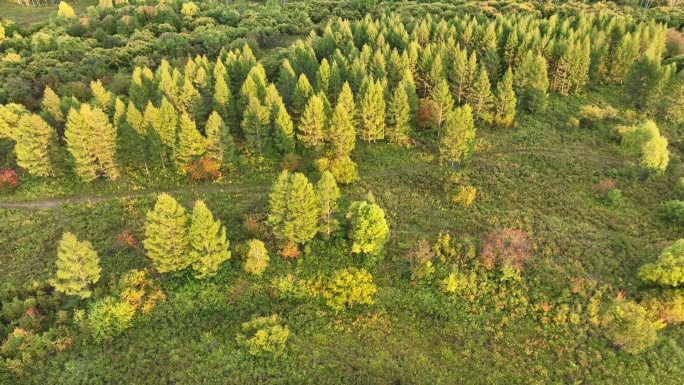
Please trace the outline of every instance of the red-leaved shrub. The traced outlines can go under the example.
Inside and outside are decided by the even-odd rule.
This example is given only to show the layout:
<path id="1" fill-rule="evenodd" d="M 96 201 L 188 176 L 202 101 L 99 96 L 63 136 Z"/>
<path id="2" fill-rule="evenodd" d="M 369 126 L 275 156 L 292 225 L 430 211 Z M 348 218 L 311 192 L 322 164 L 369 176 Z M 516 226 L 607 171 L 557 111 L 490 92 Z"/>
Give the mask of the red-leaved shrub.
<path id="1" fill-rule="evenodd" d="M 217 179 L 221 176 L 220 168 L 220 164 L 214 160 L 207 158 L 202 159 L 198 160 L 185 167 L 185 170 L 188 174 L 191 180 L 198 181 Z"/>
<path id="2" fill-rule="evenodd" d="M 482 251 L 479 256 L 482 263 L 487 269 L 492 269 L 497 266 L 509 265 L 517 269 L 522 269 L 525 263 L 530 257 L 530 245 L 526 233 L 520 230 L 515 230 L 510 228 L 506 228 L 491 233 L 485 238 Z"/>
<path id="3" fill-rule="evenodd" d="M 431 130 L 437 128 L 439 124 L 438 119 L 436 113 L 437 108 L 433 101 L 429 99 L 422 99 L 419 104 L 418 117 L 418 124 L 420 129 L 425 130 Z"/>
<path id="4" fill-rule="evenodd" d="M 121 246 L 125 246 L 134 248 L 137 247 L 137 242 L 135 238 L 130 234 L 129 230 L 123 230 L 117 237 L 117 243 Z"/>
<path id="5" fill-rule="evenodd" d="M 0 191 L 12 190 L 19 186 L 17 175 L 15 171 L 11 169 L 8 169 L 0 171 Z"/>

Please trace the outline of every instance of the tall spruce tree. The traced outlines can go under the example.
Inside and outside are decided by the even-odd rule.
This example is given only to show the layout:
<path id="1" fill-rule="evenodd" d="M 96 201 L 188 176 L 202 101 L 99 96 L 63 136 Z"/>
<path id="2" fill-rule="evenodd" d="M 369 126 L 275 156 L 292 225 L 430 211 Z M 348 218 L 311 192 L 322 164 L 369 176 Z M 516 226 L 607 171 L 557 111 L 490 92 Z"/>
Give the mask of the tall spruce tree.
<path id="1" fill-rule="evenodd" d="M 269 197 L 270 207 L 270 213 L 268 221 L 276 238 L 289 244 L 301 244 L 307 242 L 315 236 L 318 230 L 318 211 L 316 196 L 312 185 L 304 175 L 300 173 L 291 174 L 287 171 L 283 171 L 271 190 Z"/>
<path id="2" fill-rule="evenodd" d="M 499 83 L 497 84 L 495 96 L 495 102 L 496 112 L 494 120 L 497 125 L 504 126 L 510 126 L 514 123 L 515 117 L 517 100 L 513 88 L 513 76 L 511 68 L 509 67 Z"/>
<path id="3" fill-rule="evenodd" d="M 190 117 L 187 113 L 182 113 L 180 120 L 180 128 L 178 134 L 178 139 L 175 147 L 174 156 L 174 161 L 179 171 L 181 171 L 187 166 L 194 161 L 201 158 L 205 154 L 206 150 L 204 146 L 204 139 L 200 132 L 197 130 L 195 122 Z"/>
<path id="4" fill-rule="evenodd" d="M 315 192 L 318 205 L 319 227 L 319 232 L 329 236 L 339 228 L 339 221 L 333 217 L 338 209 L 338 200 L 340 197 L 340 190 L 333 175 L 328 171 L 324 171 L 320 179 L 315 186 Z"/>
<path id="5" fill-rule="evenodd" d="M 92 284 L 97 283 L 100 277 L 101 269 L 99 265 L 99 259 L 90 242 L 86 241 L 79 241 L 74 234 L 66 231 L 63 235 L 59 245 L 57 259 L 56 263 L 57 269 L 54 277 L 50 279 L 50 283 L 54 286 L 56 291 L 69 295 L 74 295 L 84 299 L 90 297 L 92 293 L 90 287 Z"/>
<path id="6" fill-rule="evenodd" d="M 480 66 L 480 67 L 470 90 L 469 91 L 467 99 L 468 104 L 472 107 L 475 118 L 486 123 L 490 122 L 492 118 L 493 98 L 491 90 L 491 86 L 487 72 L 484 66 Z"/>
<path id="7" fill-rule="evenodd" d="M 154 209 L 147 212 L 145 226 L 145 237 L 143 245 L 147 252 L 147 256 L 151 259 L 156 270 L 160 273 L 165 273 L 184 269 L 191 265 L 193 261 L 188 252 L 188 241 L 187 217 L 184 208 L 175 201 L 177 200 L 164 193 L 158 196 Z"/>
<path id="8" fill-rule="evenodd" d="M 273 122 L 273 126 L 274 146 L 280 151 L 284 153 L 290 153 L 294 151 L 295 142 L 294 127 L 292 120 L 286 109 L 284 104 L 279 104 L 277 107 L 277 113 Z"/>
<path id="9" fill-rule="evenodd" d="M 441 160 L 449 162 L 452 166 L 456 162 L 461 162 L 468 155 L 475 138 L 475 127 L 473 119 L 472 109 L 466 104 L 449 114 L 445 123 L 444 133 L 440 138 L 440 150 Z"/>
<path id="10" fill-rule="evenodd" d="M 386 130 L 386 136 L 390 142 L 397 144 L 405 144 L 409 138 L 411 114 L 408 96 L 404 87 L 397 87 L 394 91 L 388 107 L 387 116 L 388 122 Z"/>
<path id="11" fill-rule="evenodd" d="M 241 125 L 249 150 L 254 153 L 262 154 L 268 147 L 269 117 L 269 111 L 267 106 L 263 106 L 257 97 L 251 97 L 244 113 L 244 117 Z"/>
<path id="12" fill-rule="evenodd" d="M 360 111 L 361 125 L 358 132 L 362 139 L 369 142 L 384 139 L 385 133 L 385 123 L 386 103 L 384 99 L 384 90 L 381 82 L 370 80 L 360 103 Z"/>
<path id="13" fill-rule="evenodd" d="M 226 230 L 219 220 L 215 220 L 211 212 L 206 206 L 204 202 L 200 200 L 195 203 L 191 217 L 191 222 L 188 233 L 189 245 L 189 256 L 192 261 L 192 266 L 196 273 L 195 277 L 199 279 L 214 276 L 218 271 L 220 264 L 231 258 L 231 253 L 228 249 L 229 243 L 226 237 Z"/>
<path id="14" fill-rule="evenodd" d="M 330 145 L 331 150 L 335 157 L 339 158 L 348 156 L 355 147 L 356 133 L 354 118 L 355 120 L 356 112 L 354 98 L 349 84 L 345 82 L 339 95 L 337 104 L 334 109 L 329 130 L 327 139 Z"/>
<path id="15" fill-rule="evenodd" d="M 56 131 L 45 122 L 39 115 L 33 114 L 24 114 L 20 118 L 16 132 L 15 139 L 16 143 L 15 147 L 15 151 L 17 159 L 17 165 L 27 170 L 31 175 L 42 176 L 55 176 L 57 171 L 56 165 L 57 161 L 56 157 L 58 148 Z"/>

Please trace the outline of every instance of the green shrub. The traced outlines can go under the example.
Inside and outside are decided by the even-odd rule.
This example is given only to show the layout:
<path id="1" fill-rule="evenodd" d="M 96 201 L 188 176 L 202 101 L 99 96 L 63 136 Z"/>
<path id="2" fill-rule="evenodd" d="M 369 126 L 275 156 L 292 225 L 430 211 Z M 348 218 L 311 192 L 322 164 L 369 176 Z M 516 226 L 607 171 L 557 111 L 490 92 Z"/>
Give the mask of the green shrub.
<path id="1" fill-rule="evenodd" d="M 639 305 L 631 301 L 626 301 L 617 299 L 613 303 L 603 317 L 604 331 L 606 335 L 615 345 L 631 354 L 637 354 L 656 343 L 656 331 L 653 323 L 649 318 L 645 309 Z"/>
<path id="2" fill-rule="evenodd" d="M 287 340 L 289 339 L 290 333 L 288 326 L 280 326 L 280 319 L 276 314 L 271 316 L 254 318 L 248 322 L 242 324 L 242 332 L 237 335 L 236 339 L 238 344 L 246 349 L 250 355 L 259 357 L 274 358 L 280 357 L 284 354 Z"/>
<path id="3" fill-rule="evenodd" d="M 371 274 L 365 269 L 348 268 L 335 272 L 328 282 L 327 289 L 324 293 L 326 300 L 326 304 L 336 311 L 344 310 L 348 307 L 351 308 L 357 305 L 369 305 L 374 303 L 372 297 L 377 291 L 376 287 L 373 283 Z"/>
<path id="4" fill-rule="evenodd" d="M 684 201 L 678 200 L 675 200 L 662 203 L 659 208 L 659 213 L 662 218 L 667 221 L 674 223 L 678 225 L 684 225 Z"/>

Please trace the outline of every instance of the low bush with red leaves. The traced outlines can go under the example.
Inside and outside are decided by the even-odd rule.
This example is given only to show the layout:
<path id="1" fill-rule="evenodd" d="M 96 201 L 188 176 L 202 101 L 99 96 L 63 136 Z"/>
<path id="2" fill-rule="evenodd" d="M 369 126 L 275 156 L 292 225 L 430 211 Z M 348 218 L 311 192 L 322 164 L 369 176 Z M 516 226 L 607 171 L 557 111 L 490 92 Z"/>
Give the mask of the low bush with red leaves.
<path id="1" fill-rule="evenodd" d="M 213 180 L 217 179 L 221 177 L 220 167 L 220 163 L 212 159 L 206 158 L 198 160 L 185 167 L 185 170 L 188 174 L 191 180 L 198 181 Z"/>
<path id="2" fill-rule="evenodd" d="M 127 247 L 136 248 L 137 246 L 137 241 L 129 231 L 130 230 L 123 230 L 117 237 L 117 242 L 120 246 Z"/>
<path id="3" fill-rule="evenodd" d="M 500 266 L 509 265 L 517 269 L 522 269 L 524 265 L 530 258 L 530 245 L 526 233 L 522 231 L 509 228 L 495 231 L 491 233 L 484 239 L 482 252 L 479 257 L 484 267 L 488 269 L 492 269 L 496 266 Z"/>
<path id="4" fill-rule="evenodd" d="M 11 169 L 8 169 L 0 171 L 0 192 L 5 191 L 11 191 L 15 189 L 19 185 L 17 176 L 15 171 Z"/>

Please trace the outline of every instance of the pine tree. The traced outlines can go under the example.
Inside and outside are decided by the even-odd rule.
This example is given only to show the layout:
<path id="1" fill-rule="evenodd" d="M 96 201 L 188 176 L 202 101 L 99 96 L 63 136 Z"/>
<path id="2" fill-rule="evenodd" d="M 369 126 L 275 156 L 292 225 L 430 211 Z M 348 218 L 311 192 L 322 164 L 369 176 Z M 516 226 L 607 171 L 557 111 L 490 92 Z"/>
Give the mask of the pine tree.
<path id="1" fill-rule="evenodd" d="M 433 102 L 436 109 L 435 114 L 435 118 L 437 122 L 437 130 L 439 135 L 442 124 L 444 122 L 446 115 L 452 111 L 454 105 L 454 101 L 451 95 L 449 86 L 446 80 L 441 80 L 435 88 L 431 96 Z"/>
<path id="2" fill-rule="evenodd" d="M 56 131 L 45 122 L 40 116 L 33 114 L 23 114 L 20 119 L 15 137 L 16 144 L 15 151 L 17 158 L 17 165 L 27 170 L 31 175 L 42 176 L 56 176 L 55 155 L 57 148 L 57 138 Z"/>
<path id="3" fill-rule="evenodd" d="M 43 97 L 42 102 L 42 108 L 43 112 L 47 118 L 51 119 L 55 123 L 64 123 L 64 115 L 61 108 L 61 103 L 60 99 L 54 91 L 48 86 L 46 86 Z"/>
<path id="4" fill-rule="evenodd" d="M 329 64 L 327 59 L 323 58 L 316 74 L 315 83 L 315 93 L 323 92 L 324 94 L 328 94 L 330 85 L 331 75 L 331 68 Z"/>
<path id="5" fill-rule="evenodd" d="M 466 104 L 449 114 L 445 123 L 444 133 L 440 138 L 440 150 L 441 160 L 450 162 L 453 167 L 454 162 L 460 162 L 465 159 L 468 155 L 475 137 L 475 128 L 473 118 L 472 109 Z"/>
<path id="6" fill-rule="evenodd" d="M 468 104 L 472 107 L 474 115 L 478 121 L 490 122 L 492 117 L 491 112 L 493 105 L 493 97 L 491 91 L 491 86 L 487 72 L 484 66 L 480 66 L 479 70 L 476 76 L 471 89 L 470 90 L 467 99 Z"/>
<path id="7" fill-rule="evenodd" d="M 301 74 L 296 84 L 296 86 L 293 92 L 292 103 L 292 111 L 295 118 L 298 119 L 302 114 L 308 103 L 309 98 L 313 97 L 313 91 L 307 78 L 304 74 Z"/>
<path id="8" fill-rule="evenodd" d="M 394 92 L 388 106 L 388 123 L 386 131 L 386 135 L 389 141 L 396 144 L 405 144 L 409 138 L 411 113 L 408 96 L 404 87 L 397 87 Z"/>
<path id="9" fill-rule="evenodd" d="M 313 147 L 319 150 L 323 143 L 324 137 L 324 131 L 326 127 L 326 118 L 323 101 L 321 99 L 318 95 L 314 95 L 310 99 L 302 115 L 298 128 L 299 132 L 298 139 L 308 147 Z"/>
<path id="10" fill-rule="evenodd" d="M 163 192 L 157 199 L 154 209 L 147 212 L 145 226 L 145 237 L 143 245 L 147 252 L 147 256 L 152 260 L 156 270 L 160 273 L 165 273 L 184 269 L 192 264 L 193 260 L 188 255 L 188 242 L 187 217 L 184 208 L 176 202 L 176 200 Z"/>
<path id="11" fill-rule="evenodd" d="M 267 267 L 270 258 L 266 248 L 264 242 L 256 239 L 251 239 L 248 244 L 249 249 L 247 255 L 244 267 L 245 271 L 248 273 L 260 276 Z"/>
<path id="12" fill-rule="evenodd" d="M 513 124 L 515 117 L 517 100 L 513 88 L 513 77 L 511 68 L 509 66 L 502 79 L 497 85 L 495 98 L 496 102 L 496 111 L 495 120 L 496 124 L 503 126 L 509 126 Z"/>
<path id="13" fill-rule="evenodd" d="M 280 151 L 284 153 L 290 153 L 294 151 L 295 141 L 293 123 L 285 108 L 284 104 L 280 104 L 275 118 L 273 124 L 274 146 Z"/>
<path id="14" fill-rule="evenodd" d="M 361 125 L 359 133 L 363 140 L 370 141 L 380 140 L 384 139 L 385 132 L 385 114 L 386 104 L 384 98 L 384 93 L 382 84 L 378 81 L 375 82 L 371 79 L 360 103 Z"/>
<path id="15" fill-rule="evenodd" d="M 57 268 L 55 276 L 50 281 L 56 291 L 69 295 L 74 295 L 84 299 L 90 297 L 92 293 L 89 286 L 98 282 L 100 277 L 101 269 L 99 265 L 99 259 L 90 242 L 86 241 L 80 242 L 75 235 L 67 231 L 63 235 L 59 245 L 56 264 Z"/>
<path id="16" fill-rule="evenodd" d="M 306 177 L 300 173 L 291 174 L 284 170 L 270 191 L 270 213 L 268 221 L 272 228 L 274 234 L 279 240 L 292 244 L 302 244 L 313 238 L 318 230 L 318 213 L 317 202 L 313 187 Z"/>
<path id="17" fill-rule="evenodd" d="M 318 205 L 319 227 L 319 231 L 327 236 L 329 236 L 339 228 L 339 222 L 333 217 L 338 208 L 338 200 L 340 197 L 340 191 L 333 175 L 327 171 L 323 171 L 321 178 L 317 183 L 315 189 L 316 198 Z"/>
<path id="18" fill-rule="evenodd" d="M 234 151 L 234 144 L 232 136 L 227 129 L 221 116 L 215 111 L 208 118 L 205 128 L 206 137 L 204 143 L 207 157 L 221 164 L 225 164 L 228 160 L 232 159 Z"/>
<path id="19" fill-rule="evenodd" d="M 180 120 L 180 128 L 178 134 L 178 139 L 174 153 L 174 161 L 179 171 L 180 171 L 194 161 L 201 158 L 205 154 L 206 150 L 204 146 L 204 139 L 200 132 L 197 130 L 195 122 L 190 117 L 187 113 L 182 113 Z"/>
<path id="20" fill-rule="evenodd" d="M 255 153 L 262 154 L 267 148 L 268 143 L 269 119 L 269 111 L 267 107 L 262 105 L 257 97 L 251 97 L 245 111 L 243 120 L 241 125 L 249 150 Z"/>
<path id="21" fill-rule="evenodd" d="M 191 218 L 191 222 L 188 233 L 189 247 L 189 257 L 193 261 L 192 266 L 197 273 L 195 277 L 199 279 L 214 276 L 218 271 L 220 264 L 231 258 L 231 253 L 228 249 L 229 243 L 226 237 L 226 230 L 219 220 L 215 220 L 212 214 L 206 206 L 204 202 L 200 200 L 195 203 Z"/>
<path id="22" fill-rule="evenodd" d="M 355 147 L 356 133 L 355 125 L 354 121 L 356 113 L 353 95 L 349 83 L 345 82 L 339 95 L 337 104 L 333 113 L 327 139 L 329 141 L 332 152 L 338 158 L 348 156 Z"/>

